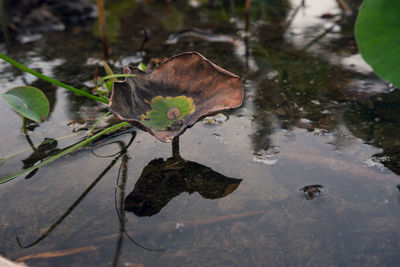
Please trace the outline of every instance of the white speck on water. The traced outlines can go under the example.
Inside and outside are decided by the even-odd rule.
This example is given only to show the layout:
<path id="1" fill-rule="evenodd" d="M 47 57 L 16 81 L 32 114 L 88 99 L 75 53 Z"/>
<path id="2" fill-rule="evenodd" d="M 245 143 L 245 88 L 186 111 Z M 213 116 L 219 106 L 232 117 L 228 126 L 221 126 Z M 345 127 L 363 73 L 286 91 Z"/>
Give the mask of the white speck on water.
<path id="1" fill-rule="evenodd" d="M 305 118 L 301 118 L 300 121 L 300 123 L 305 124 L 310 124 L 313 122 L 310 120 Z"/>
<path id="2" fill-rule="evenodd" d="M 270 81 L 271 80 L 278 76 L 279 72 L 277 71 L 271 71 L 267 73 L 267 77 Z"/>
<path id="3" fill-rule="evenodd" d="M 181 232 L 182 232 L 184 227 L 184 223 L 182 222 L 177 222 L 175 228 Z"/>

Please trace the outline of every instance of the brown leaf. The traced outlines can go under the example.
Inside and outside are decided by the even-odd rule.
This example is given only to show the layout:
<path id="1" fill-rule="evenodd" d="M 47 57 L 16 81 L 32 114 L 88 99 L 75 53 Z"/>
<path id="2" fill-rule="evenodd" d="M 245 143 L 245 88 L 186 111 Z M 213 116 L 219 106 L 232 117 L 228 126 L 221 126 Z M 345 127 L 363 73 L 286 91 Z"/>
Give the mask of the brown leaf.
<path id="1" fill-rule="evenodd" d="M 125 81 L 114 83 L 109 107 L 112 113 L 116 115 L 121 121 L 127 121 L 145 131 L 153 135 L 158 139 L 164 142 L 171 142 L 174 137 L 180 135 L 189 127 L 193 125 L 202 118 L 208 115 L 214 114 L 227 109 L 237 108 L 242 104 L 244 92 L 240 78 L 236 75 L 229 72 L 207 60 L 204 56 L 196 52 L 188 52 L 171 57 L 162 63 L 153 70 L 147 73 L 145 73 L 135 68 L 125 68 L 124 72 L 136 74 L 136 77 L 127 77 Z M 196 107 L 195 111 L 183 118 L 183 125 L 178 129 L 155 130 L 141 123 L 141 114 L 145 114 L 150 109 L 149 102 L 156 96 L 169 97 L 183 96 L 192 98 Z"/>

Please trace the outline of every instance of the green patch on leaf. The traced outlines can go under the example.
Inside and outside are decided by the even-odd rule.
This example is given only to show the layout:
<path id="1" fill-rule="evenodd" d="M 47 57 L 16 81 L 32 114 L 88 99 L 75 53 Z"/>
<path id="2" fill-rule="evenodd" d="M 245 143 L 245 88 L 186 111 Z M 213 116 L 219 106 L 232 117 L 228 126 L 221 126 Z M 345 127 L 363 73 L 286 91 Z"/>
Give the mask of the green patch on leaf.
<path id="1" fill-rule="evenodd" d="M 22 86 L 13 88 L 2 94 L 2 98 L 18 113 L 24 117 L 37 122 L 42 122 L 48 117 L 50 108 L 49 107 L 49 103 L 47 98 L 42 91 L 34 87 L 26 86 Z"/>
<path id="2" fill-rule="evenodd" d="M 365 0 L 362 5 L 356 22 L 355 33 L 356 38 L 359 49 L 362 56 L 365 60 L 373 69 L 376 74 L 382 78 L 392 83 L 397 87 L 400 87 L 400 0 Z"/>
<path id="3" fill-rule="evenodd" d="M 172 125 L 176 121 L 181 120 L 187 116 L 195 111 L 195 106 L 192 98 L 184 96 L 170 97 L 165 98 L 161 96 L 156 96 L 149 103 L 152 109 L 141 115 L 141 119 L 142 123 L 151 128 L 155 130 L 164 130 L 168 127 Z"/>

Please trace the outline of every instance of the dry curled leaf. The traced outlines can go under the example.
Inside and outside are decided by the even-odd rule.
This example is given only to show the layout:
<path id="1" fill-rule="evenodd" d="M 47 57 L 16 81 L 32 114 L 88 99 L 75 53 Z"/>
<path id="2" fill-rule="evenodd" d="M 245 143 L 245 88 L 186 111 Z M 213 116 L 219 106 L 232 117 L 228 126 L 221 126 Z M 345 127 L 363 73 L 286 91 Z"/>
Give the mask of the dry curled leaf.
<path id="1" fill-rule="evenodd" d="M 204 117 L 225 110 L 239 107 L 243 100 L 243 87 L 239 77 L 214 64 L 197 52 L 188 52 L 171 57 L 152 70 L 146 73 L 136 68 L 125 68 L 123 72 L 136 74 L 136 77 L 128 77 L 123 81 L 114 83 L 109 107 L 112 113 L 116 115 L 121 121 L 126 121 L 151 134 L 163 142 L 171 142 L 174 137 L 180 135 L 188 128 Z M 193 102 L 194 112 L 187 112 L 183 118 L 179 109 L 180 117 L 174 106 L 168 106 L 165 113 L 165 118 L 171 120 L 164 125 L 154 128 L 152 123 L 144 123 L 143 118 L 146 118 L 146 114 L 151 114 L 152 108 L 152 99 L 160 99 L 160 97 L 165 99 L 170 98 L 186 98 Z"/>

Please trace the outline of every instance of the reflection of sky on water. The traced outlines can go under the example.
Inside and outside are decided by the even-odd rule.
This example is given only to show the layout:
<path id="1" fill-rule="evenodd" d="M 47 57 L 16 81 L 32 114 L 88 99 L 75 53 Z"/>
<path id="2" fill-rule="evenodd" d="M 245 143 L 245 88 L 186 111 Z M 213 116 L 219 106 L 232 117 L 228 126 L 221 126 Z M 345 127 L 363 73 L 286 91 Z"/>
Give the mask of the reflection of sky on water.
<path id="1" fill-rule="evenodd" d="M 332 26 L 335 20 L 324 20 L 320 18 L 322 15 L 327 13 L 335 15 L 336 14 L 340 14 L 341 11 L 337 4 L 336 0 L 307 0 L 304 7 L 300 7 L 300 9 L 295 16 L 287 33 L 286 32 L 286 37 L 292 40 L 295 45 L 301 47 L 305 46 L 311 39 L 316 37 L 324 31 Z M 303 0 L 291 0 L 291 5 L 295 8 L 300 6 Z M 340 29 L 335 29 L 336 32 Z M 289 14 L 289 18 L 292 14 Z"/>

